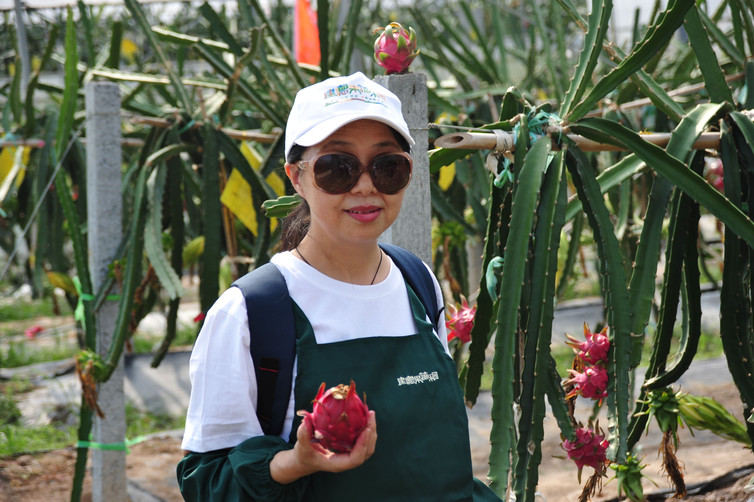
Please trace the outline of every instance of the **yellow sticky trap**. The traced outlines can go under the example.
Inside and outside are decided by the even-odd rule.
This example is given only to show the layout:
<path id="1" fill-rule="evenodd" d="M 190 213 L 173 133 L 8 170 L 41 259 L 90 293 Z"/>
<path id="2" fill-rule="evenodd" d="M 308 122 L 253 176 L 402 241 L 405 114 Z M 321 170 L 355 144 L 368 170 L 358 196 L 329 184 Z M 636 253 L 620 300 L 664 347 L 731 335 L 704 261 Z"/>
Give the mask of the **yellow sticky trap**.
<path id="1" fill-rule="evenodd" d="M 132 40 L 128 38 L 123 38 L 121 41 L 121 55 L 128 60 L 133 61 L 138 53 L 138 45 Z"/>
<path id="2" fill-rule="evenodd" d="M 444 166 L 440 168 L 439 175 L 438 184 L 443 191 L 447 191 L 447 190 L 451 185 L 455 177 L 456 168 L 455 167 L 455 163 L 451 163 L 450 165 Z"/>
<path id="3" fill-rule="evenodd" d="M 257 215 L 254 205 L 250 186 L 243 176 L 237 169 L 233 169 L 221 196 L 220 200 L 242 223 L 247 228 L 256 236 L 258 234 Z M 273 176 L 282 184 L 282 180 L 273 173 L 267 178 L 267 182 L 275 188 Z M 273 232 L 277 225 L 277 218 L 270 218 L 270 228 Z"/>
<path id="4" fill-rule="evenodd" d="M 221 202 L 256 236 L 258 232 L 257 215 L 254 205 L 250 186 L 243 176 L 237 169 L 233 169 L 221 197 Z M 240 151 L 252 168 L 258 171 L 264 160 L 263 156 L 248 142 L 242 141 L 240 145 Z M 281 177 L 274 172 L 267 176 L 266 181 L 277 195 L 285 194 L 285 184 Z M 270 231 L 274 231 L 277 225 L 277 218 L 270 218 Z"/>
<path id="5" fill-rule="evenodd" d="M 241 152 L 244 156 L 251 167 L 258 171 L 259 171 L 264 159 L 262 155 L 247 141 L 242 141 L 240 148 Z M 279 197 L 285 194 L 285 184 L 282 178 L 277 173 L 273 172 L 267 176 L 266 181 Z"/>
<path id="6" fill-rule="evenodd" d="M 24 147 L 5 147 L 0 152 L 0 200 L 3 200 L 10 189 L 12 183 L 15 179 L 15 187 L 19 188 L 24 180 L 25 172 L 25 167 L 28 162 L 30 148 Z"/>
<path id="7" fill-rule="evenodd" d="M 240 147 L 241 152 L 244 156 L 251 167 L 258 170 L 263 160 L 261 154 L 246 141 L 242 141 Z"/>
<path id="8" fill-rule="evenodd" d="M 282 178 L 276 173 L 272 172 L 267 176 L 266 181 L 279 197 L 285 195 L 285 184 Z"/>
<path id="9" fill-rule="evenodd" d="M 256 216 L 256 211 L 253 205 L 253 201 L 251 193 L 251 187 L 241 174 L 237 169 L 233 169 L 228 179 L 220 199 L 223 204 L 256 236 L 258 231 Z"/>

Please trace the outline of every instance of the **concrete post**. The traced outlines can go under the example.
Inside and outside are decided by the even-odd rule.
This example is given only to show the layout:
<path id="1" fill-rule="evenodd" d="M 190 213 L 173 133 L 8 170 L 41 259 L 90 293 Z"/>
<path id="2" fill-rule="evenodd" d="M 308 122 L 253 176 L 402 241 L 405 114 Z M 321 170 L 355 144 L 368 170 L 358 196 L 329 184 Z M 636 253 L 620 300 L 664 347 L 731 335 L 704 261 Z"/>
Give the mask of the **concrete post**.
<path id="1" fill-rule="evenodd" d="M 21 60 L 21 86 L 20 91 L 22 100 L 24 100 L 30 79 L 30 58 L 24 16 L 24 8 L 22 0 L 14 0 L 14 9 L 16 20 L 17 40 L 19 53 Z"/>
<path id="2" fill-rule="evenodd" d="M 86 84 L 85 91 L 87 143 L 87 211 L 89 262 L 94 292 L 98 290 L 107 277 L 109 265 L 116 256 L 117 248 L 122 238 L 121 149 L 120 95 L 116 83 L 92 81 Z M 124 367 L 122 357 L 110 380 L 98 385 L 98 403 L 104 413 L 104 418 L 95 417 L 93 428 L 93 442 L 104 444 L 124 444 L 126 430 L 125 415 Z M 94 448 L 92 454 L 92 497 L 95 502 L 126 502 L 127 498 L 125 450 Z M 95 315 L 98 354 L 105 356 L 112 341 L 119 302 L 107 300 Z"/>
<path id="3" fill-rule="evenodd" d="M 431 202 L 429 178 L 429 163 L 427 151 L 428 139 L 428 115 L 426 74 L 412 74 L 376 76 L 374 81 L 392 91 L 401 100 L 403 113 L 415 143 L 412 149 L 413 165 L 413 174 L 411 182 L 406 191 L 401 212 L 394 224 L 380 237 L 380 241 L 398 245 L 412 252 L 427 263 L 431 263 Z"/>

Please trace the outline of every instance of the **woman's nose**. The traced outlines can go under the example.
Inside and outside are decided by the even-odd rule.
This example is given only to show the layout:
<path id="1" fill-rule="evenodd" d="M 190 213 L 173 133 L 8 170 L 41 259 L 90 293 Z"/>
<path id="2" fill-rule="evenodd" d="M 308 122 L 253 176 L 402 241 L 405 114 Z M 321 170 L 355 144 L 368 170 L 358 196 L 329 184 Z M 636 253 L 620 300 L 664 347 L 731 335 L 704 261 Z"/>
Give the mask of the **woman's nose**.
<path id="1" fill-rule="evenodd" d="M 357 193 L 362 193 L 367 194 L 376 192 L 372 179 L 368 171 L 365 169 L 361 174 L 357 182 L 354 186 L 351 191 Z"/>

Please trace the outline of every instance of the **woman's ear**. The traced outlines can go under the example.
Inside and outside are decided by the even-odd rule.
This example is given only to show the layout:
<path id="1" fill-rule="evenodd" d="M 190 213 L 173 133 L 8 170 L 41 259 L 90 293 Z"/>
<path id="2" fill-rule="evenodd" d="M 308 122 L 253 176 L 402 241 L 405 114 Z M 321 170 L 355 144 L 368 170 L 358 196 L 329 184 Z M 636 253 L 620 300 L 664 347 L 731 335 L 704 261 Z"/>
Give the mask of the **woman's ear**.
<path id="1" fill-rule="evenodd" d="M 293 187 L 299 194 L 303 196 L 301 188 L 300 177 L 301 172 L 299 168 L 294 164 L 286 163 L 284 167 L 287 176 L 291 182 Z"/>

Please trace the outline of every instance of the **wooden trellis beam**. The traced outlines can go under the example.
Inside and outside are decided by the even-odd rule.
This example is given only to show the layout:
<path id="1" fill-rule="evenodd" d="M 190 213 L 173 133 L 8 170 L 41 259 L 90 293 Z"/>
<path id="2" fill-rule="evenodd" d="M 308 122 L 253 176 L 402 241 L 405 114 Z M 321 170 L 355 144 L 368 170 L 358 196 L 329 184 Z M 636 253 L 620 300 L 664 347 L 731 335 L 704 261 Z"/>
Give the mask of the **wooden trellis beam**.
<path id="1" fill-rule="evenodd" d="M 496 131 L 495 133 L 465 132 L 450 133 L 437 138 L 434 143 L 436 147 L 452 149 L 491 150 L 503 152 L 514 151 L 514 134 L 504 131 Z M 625 151 L 626 149 L 615 145 L 600 143 L 575 134 L 566 134 L 582 151 Z M 694 149 L 718 149 L 720 142 L 720 133 L 709 132 L 701 134 L 693 146 Z M 641 134 L 642 139 L 650 143 L 663 147 L 667 146 L 671 136 L 671 133 L 653 133 L 649 134 Z"/>

